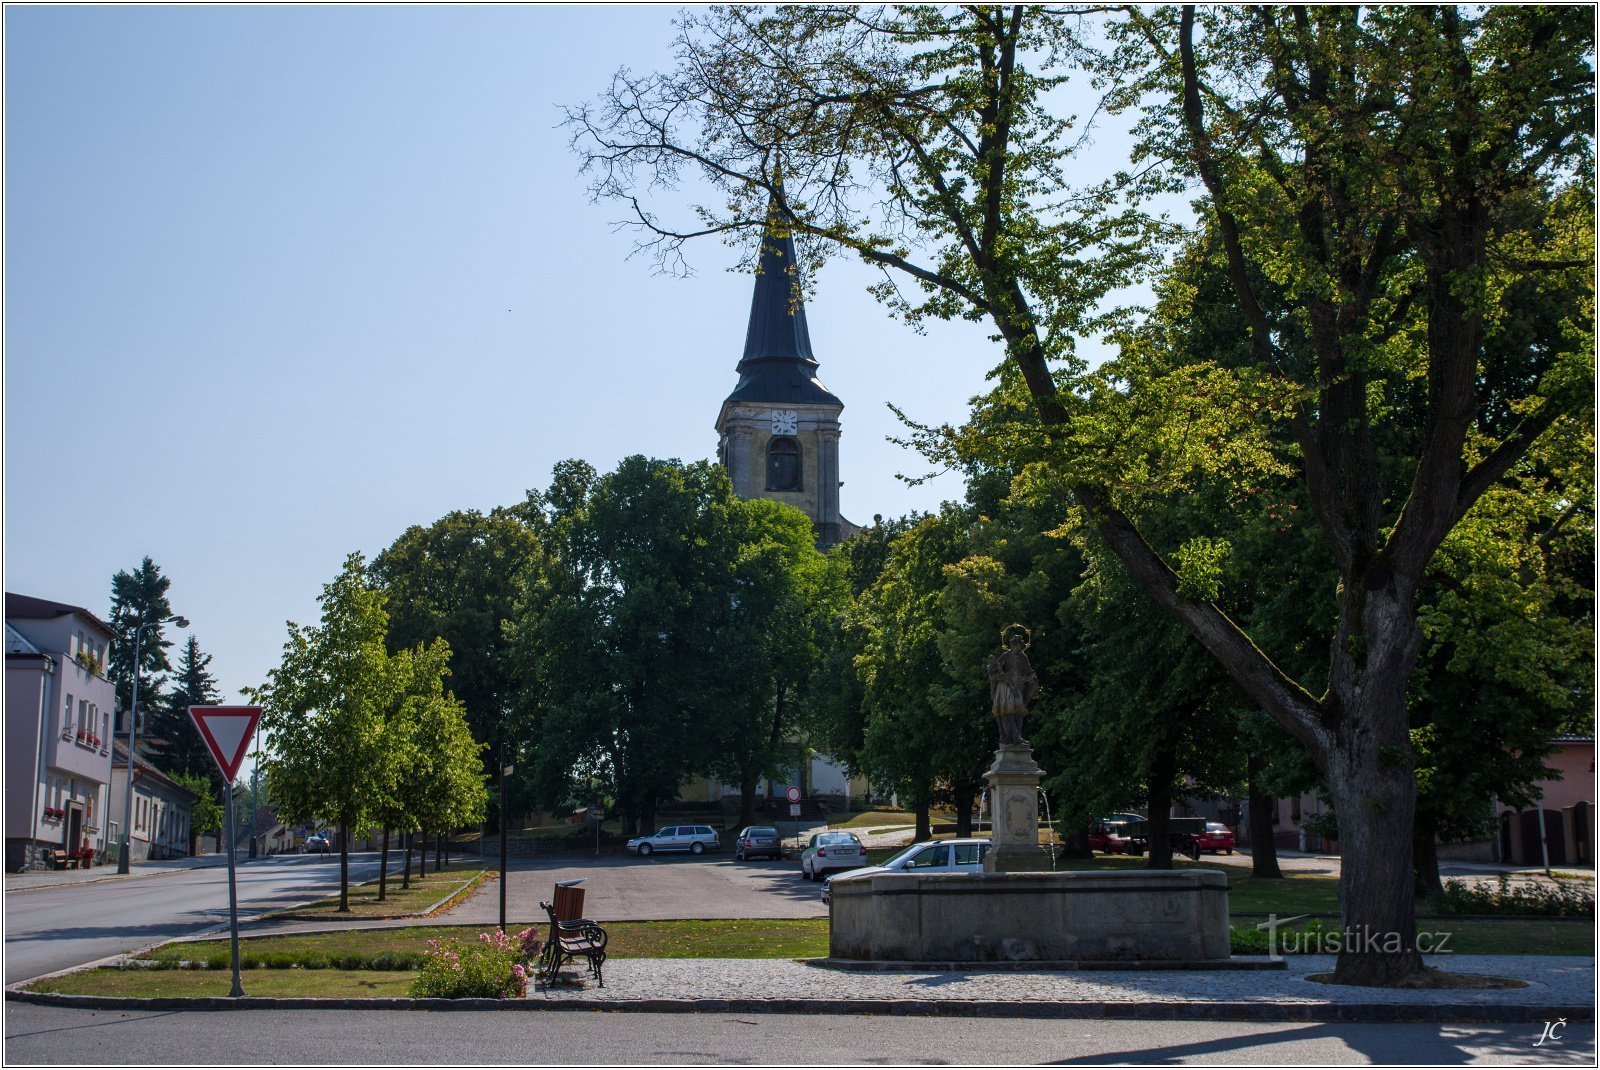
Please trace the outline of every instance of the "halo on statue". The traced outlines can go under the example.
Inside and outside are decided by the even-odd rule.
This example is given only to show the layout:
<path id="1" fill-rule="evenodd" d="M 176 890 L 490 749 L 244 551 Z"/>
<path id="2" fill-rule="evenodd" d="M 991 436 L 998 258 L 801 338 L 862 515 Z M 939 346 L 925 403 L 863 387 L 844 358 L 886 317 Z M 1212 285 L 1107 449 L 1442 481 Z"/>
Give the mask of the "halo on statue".
<path id="1" fill-rule="evenodd" d="M 1024 649 L 1031 649 L 1031 630 L 1020 623 L 1013 623 L 1000 630 L 1001 647 L 1006 647 L 1009 643 L 1011 634 L 1015 632 L 1021 632 L 1024 640 Z"/>

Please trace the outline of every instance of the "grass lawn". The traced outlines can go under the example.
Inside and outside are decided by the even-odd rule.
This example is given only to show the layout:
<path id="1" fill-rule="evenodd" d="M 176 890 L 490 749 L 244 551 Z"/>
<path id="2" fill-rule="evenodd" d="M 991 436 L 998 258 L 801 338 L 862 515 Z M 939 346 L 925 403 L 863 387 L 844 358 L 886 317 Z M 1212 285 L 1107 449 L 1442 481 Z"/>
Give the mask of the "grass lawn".
<path id="1" fill-rule="evenodd" d="M 414 868 L 410 889 L 402 889 L 399 876 L 392 874 L 388 880 L 387 899 L 378 900 L 379 885 L 377 881 L 351 886 L 348 896 L 350 911 L 340 914 L 338 895 L 277 913 L 272 916 L 311 920 L 367 919 L 397 917 L 421 914 L 448 897 L 455 902 L 484 879 L 488 873 L 477 861 L 467 863 L 448 863 L 442 872 L 430 867 L 426 878 L 419 878 Z"/>
<path id="2" fill-rule="evenodd" d="M 840 820 L 830 818 L 828 827 L 834 829 L 866 829 L 891 826 L 910 826 L 915 824 L 915 815 L 906 811 L 873 810 L 853 813 Z"/>
<path id="3" fill-rule="evenodd" d="M 241 941 L 242 984 L 249 995 L 353 998 L 407 995 L 415 969 L 257 968 L 251 963 L 335 962 L 422 953 L 429 938 L 475 939 L 478 926 L 408 926 L 397 928 L 246 938 Z M 611 958 L 807 958 L 827 955 L 828 921 L 824 919 L 622 922 L 607 925 Z M 226 996 L 231 986 L 227 940 L 210 940 L 167 944 L 146 956 L 163 962 L 212 961 L 221 969 L 96 969 L 45 980 L 29 987 L 36 991 L 114 996 Z M 1430 919 L 1420 924 L 1437 949 L 1440 934 L 1449 934 L 1448 951 L 1458 954 L 1592 955 L 1593 929 L 1581 923 L 1534 919 L 1471 920 Z M 1259 918 L 1235 918 L 1235 929 L 1253 930 Z"/>
<path id="4" fill-rule="evenodd" d="M 74 973 L 32 986 L 32 990 L 78 995 L 150 998 L 164 997 L 187 998 L 230 995 L 231 970 L 126 970 L 102 968 Z M 279 998 L 370 998 L 407 996 L 417 971 L 373 971 L 259 969 L 241 972 L 241 984 L 246 995 Z"/>

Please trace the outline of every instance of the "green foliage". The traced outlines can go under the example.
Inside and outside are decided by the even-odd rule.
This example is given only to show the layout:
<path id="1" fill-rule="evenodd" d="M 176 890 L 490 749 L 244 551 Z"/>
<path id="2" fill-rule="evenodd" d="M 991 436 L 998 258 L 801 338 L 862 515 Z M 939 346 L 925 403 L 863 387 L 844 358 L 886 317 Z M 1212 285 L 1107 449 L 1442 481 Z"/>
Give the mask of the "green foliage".
<path id="1" fill-rule="evenodd" d="M 1220 596 L 1231 548 L 1227 540 L 1218 540 L 1205 536 L 1197 536 L 1182 543 L 1176 551 L 1177 592 L 1179 597 L 1204 601 L 1214 601 Z"/>
<path id="2" fill-rule="evenodd" d="M 499 930 L 482 933 L 474 943 L 452 938 L 429 940 L 423 963 L 409 993 L 415 998 L 485 998 L 498 999 L 519 998 L 525 994 L 530 961 L 537 952 L 538 943 L 535 929 L 529 928 L 512 937 Z"/>
<path id="3" fill-rule="evenodd" d="M 324 586 L 320 627 L 291 624 L 279 666 L 269 673 L 269 683 L 254 693 L 263 708 L 262 726 L 271 747 L 263 758 L 271 801 L 286 824 L 334 817 L 346 830 L 364 827 L 396 784 L 401 763 L 390 721 L 407 681 L 397 673 L 386 648 L 387 619 L 381 594 L 367 585 L 362 556 L 351 554 L 337 579 Z"/>
<path id="4" fill-rule="evenodd" d="M 179 665 L 172 681 L 172 691 L 152 712 L 147 738 L 160 752 L 158 763 L 164 772 L 194 774 L 210 781 L 214 791 L 222 788 L 221 774 L 188 714 L 191 706 L 217 705 L 224 696 L 208 669 L 213 657 L 202 653 L 197 638 L 189 636 L 185 643 Z"/>
<path id="5" fill-rule="evenodd" d="M 168 774 L 173 781 L 193 793 L 197 797 L 190 810 L 190 828 L 192 833 L 199 835 L 220 832 L 225 815 L 221 804 L 214 794 L 216 790 L 211 778 L 197 773 L 174 772 Z"/>
<path id="6" fill-rule="evenodd" d="M 702 462 L 690 464 L 626 457 L 614 472 L 598 479 L 586 465 L 558 466 L 556 481 L 546 496 L 549 542 L 560 564 L 525 581 L 511 640 L 516 659 L 529 670 L 520 701 L 537 723 L 537 750 L 530 760 L 534 792 L 550 806 L 603 793 L 615 799 L 630 830 L 651 821 L 657 802 L 675 797 L 680 784 L 712 761 L 711 711 L 730 710 L 751 701 L 750 658 L 760 656 L 735 611 L 742 596 L 740 518 L 746 514 L 719 467 Z"/>
<path id="7" fill-rule="evenodd" d="M 1592 884 L 1558 880 L 1513 883 L 1507 874 L 1501 874 L 1495 884 L 1470 883 L 1457 879 L 1443 881 L 1443 893 L 1433 901 L 1433 908 L 1440 914 L 1510 915 L 1561 917 L 1595 917 L 1595 897 Z"/>
<path id="8" fill-rule="evenodd" d="M 112 580 L 112 600 L 107 622 L 119 640 L 111 646 L 108 676 L 116 686 L 118 708 L 125 710 L 131 706 L 132 696 L 135 631 L 143 624 L 164 620 L 174 614 L 167 596 L 172 581 L 161 574 L 160 568 L 147 555 L 133 572 L 117 571 Z M 147 630 L 139 644 L 140 677 L 139 702 L 150 710 L 160 709 L 162 702 L 163 673 L 172 670 L 166 651 L 173 644 L 163 636 L 164 627 L 157 626 Z"/>
<path id="9" fill-rule="evenodd" d="M 388 646 L 393 655 L 444 639 L 450 651 L 450 692 L 463 706 L 472 737 L 483 744 L 480 772 L 492 775 L 498 754 L 515 754 L 528 745 L 531 728 L 515 701 L 520 678 L 518 661 L 511 655 L 508 624 L 516 616 L 516 598 L 548 564 L 538 532 L 545 520 L 533 503 L 483 514 L 476 511 L 452 512 L 427 527 L 412 526 L 374 559 L 368 571 L 375 586 L 384 592 L 389 615 Z"/>
<path id="10" fill-rule="evenodd" d="M 878 788 L 899 793 L 905 803 L 921 812 L 941 794 L 965 812 L 982 785 L 981 777 L 993 752 L 994 730 L 988 708 L 983 662 L 951 666 L 940 649 L 947 622 L 940 601 L 946 587 L 946 568 L 962 560 L 968 552 L 971 516 L 948 503 L 940 514 L 921 519 L 892 542 L 885 569 L 857 601 L 854 612 L 863 642 L 855 666 L 863 688 L 864 738 L 862 761 Z"/>

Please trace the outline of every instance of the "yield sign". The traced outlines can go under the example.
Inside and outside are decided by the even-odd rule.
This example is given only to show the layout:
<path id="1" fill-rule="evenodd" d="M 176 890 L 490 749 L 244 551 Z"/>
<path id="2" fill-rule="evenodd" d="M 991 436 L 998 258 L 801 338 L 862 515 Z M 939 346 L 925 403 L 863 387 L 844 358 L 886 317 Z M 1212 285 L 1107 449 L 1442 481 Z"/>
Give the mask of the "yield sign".
<path id="1" fill-rule="evenodd" d="M 190 706 L 190 715 L 215 761 L 229 783 L 235 778 L 258 724 L 262 710 L 256 706 Z"/>

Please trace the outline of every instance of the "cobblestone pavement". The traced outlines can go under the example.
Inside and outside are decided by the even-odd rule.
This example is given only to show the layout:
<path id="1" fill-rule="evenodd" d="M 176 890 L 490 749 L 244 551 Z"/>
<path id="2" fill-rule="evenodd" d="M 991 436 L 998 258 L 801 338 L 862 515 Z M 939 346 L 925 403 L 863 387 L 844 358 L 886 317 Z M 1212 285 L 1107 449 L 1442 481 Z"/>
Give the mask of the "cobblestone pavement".
<path id="1" fill-rule="evenodd" d="M 579 982 L 545 989 L 530 988 L 528 999 L 624 1003 L 648 1000 L 773 1000 L 1077 1002 L 1297 1005 L 1358 1004 L 1438 1005 L 1453 1008 L 1523 1006 L 1594 1006 L 1595 964 L 1593 958 L 1533 956 L 1438 956 L 1429 965 L 1450 971 L 1524 980 L 1526 988 L 1486 990 L 1401 990 L 1329 985 L 1307 978 L 1333 969 L 1333 956 L 1296 956 L 1282 970 L 1062 971 L 847 972 L 791 960 L 710 959 L 614 959 L 604 964 L 605 987 L 597 986 L 581 963 L 564 971 Z"/>

